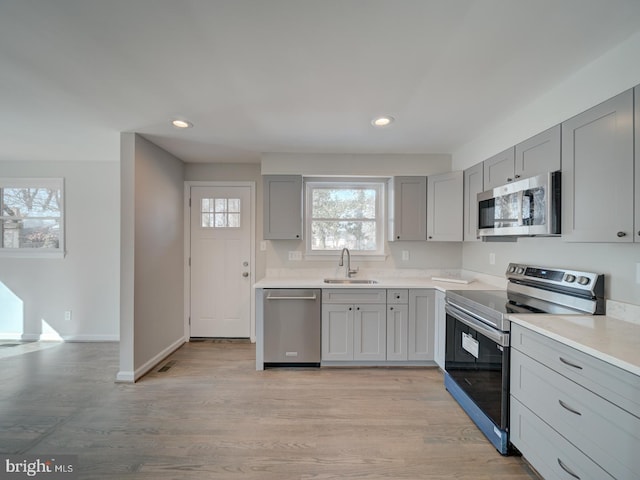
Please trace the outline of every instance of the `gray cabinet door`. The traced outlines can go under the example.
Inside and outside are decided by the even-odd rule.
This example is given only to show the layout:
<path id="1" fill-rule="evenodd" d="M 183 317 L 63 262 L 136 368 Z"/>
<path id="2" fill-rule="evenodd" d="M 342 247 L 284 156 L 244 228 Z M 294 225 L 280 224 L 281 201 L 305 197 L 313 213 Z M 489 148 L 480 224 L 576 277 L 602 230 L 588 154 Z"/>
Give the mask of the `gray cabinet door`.
<path id="1" fill-rule="evenodd" d="M 353 356 L 354 360 L 386 360 L 386 306 L 373 304 L 354 305 L 354 347 Z"/>
<path id="2" fill-rule="evenodd" d="M 463 187 L 464 191 L 463 220 L 463 241 L 480 241 L 477 231 L 478 219 L 478 207 L 477 194 L 483 192 L 483 163 L 478 164 L 469 168 L 464 171 L 464 183 Z"/>
<path id="3" fill-rule="evenodd" d="M 434 341 L 435 319 L 435 294 L 433 290 L 429 289 L 411 289 L 409 292 L 409 321 L 408 344 L 408 360 L 434 360 Z"/>
<path id="4" fill-rule="evenodd" d="M 387 344 L 386 351 L 386 359 L 390 361 L 406 361 L 408 358 L 407 350 L 408 344 L 408 304 L 391 304 L 387 306 L 386 326 L 387 330 L 386 339 Z"/>
<path id="5" fill-rule="evenodd" d="M 263 239 L 302 239 L 302 177 L 298 175 L 264 175 L 263 180 L 263 206 L 264 216 Z"/>
<path id="6" fill-rule="evenodd" d="M 487 159 L 483 162 L 484 168 L 484 190 L 489 190 L 495 187 L 503 185 L 514 180 L 515 164 L 515 147 L 511 147 Z"/>
<path id="7" fill-rule="evenodd" d="M 426 177 L 401 176 L 392 178 L 389 184 L 390 188 L 389 195 L 389 241 L 404 240 L 426 240 L 427 200 L 426 196 L 427 192 Z"/>
<path id="8" fill-rule="evenodd" d="M 435 321 L 434 358 L 437 365 L 444 370 L 445 366 L 445 355 L 446 333 L 446 322 L 445 299 L 445 293 L 440 291 L 435 291 Z"/>
<path id="9" fill-rule="evenodd" d="M 353 360 L 354 356 L 353 344 L 354 340 L 353 334 L 354 330 L 354 309 L 352 305 L 330 304 L 322 304 L 322 360 L 329 361 L 336 361 Z"/>
<path id="10" fill-rule="evenodd" d="M 463 237 L 463 171 L 457 171 L 428 177 L 427 182 L 427 241 L 462 241 Z"/>
<path id="11" fill-rule="evenodd" d="M 635 209 L 634 236 L 635 242 L 640 242 L 640 85 L 634 88 L 635 108 L 634 107 L 635 114 Z"/>
<path id="12" fill-rule="evenodd" d="M 545 173 L 556 171 L 561 169 L 561 126 L 557 125 L 518 144 L 515 148 L 515 172 L 514 179 L 526 178 Z"/>
<path id="13" fill-rule="evenodd" d="M 562 237 L 564 241 L 581 242 L 632 242 L 634 237 L 634 143 L 633 120 L 633 90 L 628 90 L 562 123 Z"/>

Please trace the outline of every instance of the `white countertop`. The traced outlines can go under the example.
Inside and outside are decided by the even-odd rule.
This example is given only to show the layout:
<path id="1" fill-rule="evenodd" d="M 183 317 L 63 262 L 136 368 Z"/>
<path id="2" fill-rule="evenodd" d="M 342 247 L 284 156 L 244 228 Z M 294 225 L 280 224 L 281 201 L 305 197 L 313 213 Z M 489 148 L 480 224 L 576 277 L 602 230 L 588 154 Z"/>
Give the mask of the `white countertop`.
<path id="1" fill-rule="evenodd" d="M 383 277 L 373 278 L 378 282 L 374 284 L 335 284 L 325 283 L 323 277 L 267 277 L 254 284 L 254 288 L 320 288 L 324 289 L 343 288 L 363 288 L 367 289 L 376 288 L 388 289 L 399 288 L 433 288 L 445 292 L 448 290 L 499 290 L 502 288 L 480 281 L 474 280 L 467 284 L 432 280 L 431 277 Z M 363 278 L 370 278 L 368 277 L 354 277 L 354 279 Z"/>
<path id="2" fill-rule="evenodd" d="M 508 316 L 512 322 L 516 323 L 606 362 L 640 376 L 640 325 L 603 315 L 590 316 L 586 315 L 557 315 L 535 314 L 512 314 Z"/>

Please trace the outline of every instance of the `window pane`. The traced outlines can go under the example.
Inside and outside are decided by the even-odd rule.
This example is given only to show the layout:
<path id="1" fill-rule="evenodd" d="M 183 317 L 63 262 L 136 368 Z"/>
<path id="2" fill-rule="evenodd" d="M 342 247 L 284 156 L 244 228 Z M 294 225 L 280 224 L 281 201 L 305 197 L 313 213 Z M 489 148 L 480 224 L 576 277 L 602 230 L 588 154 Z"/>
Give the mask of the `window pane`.
<path id="1" fill-rule="evenodd" d="M 312 250 L 339 250 L 345 247 L 354 250 L 369 251 L 373 251 L 377 250 L 376 237 L 376 221 L 313 221 L 311 225 L 312 235 Z"/>
<path id="2" fill-rule="evenodd" d="M 201 227 L 205 228 L 209 228 L 213 226 L 213 214 L 205 213 L 204 212 L 201 216 L 202 220 L 201 223 Z"/>
<path id="3" fill-rule="evenodd" d="M 61 191 L 57 189 L 43 188 L 5 188 L 1 190 L 3 194 L 2 203 L 3 206 L 2 211 L 2 216 L 35 217 L 60 217 L 60 207 Z"/>
<path id="4" fill-rule="evenodd" d="M 227 210 L 227 200 L 223 198 L 216 198 L 215 201 L 215 212 L 226 212 Z"/>
<path id="5" fill-rule="evenodd" d="M 229 199 L 228 200 L 228 212 L 239 213 L 240 213 L 240 199 L 235 198 L 231 198 Z"/>
<path id="6" fill-rule="evenodd" d="M 60 222 L 56 219 L 46 219 L 33 218 L 21 220 L 2 220 L 2 239 L 4 248 L 59 248 L 60 244 Z"/>
<path id="7" fill-rule="evenodd" d="M 375 219 L 376 195 L 376 189 L 339 188 L 313 188 L 312 205 L 313 218 L 359 219 Z"/>
<path id="8" fill-rule="evenodd" d="M 229 213 L 228 216 L 228 227 L 235 228 L 239 228 L 240 226 L 240 214 L 234 213 Z"/>
<path id="9" fill-rule="evenodd" d="M 201 200 L 201 212 L 212 212 L 213 205 L 212 204 L 211 199 L 205 198 Z"/>

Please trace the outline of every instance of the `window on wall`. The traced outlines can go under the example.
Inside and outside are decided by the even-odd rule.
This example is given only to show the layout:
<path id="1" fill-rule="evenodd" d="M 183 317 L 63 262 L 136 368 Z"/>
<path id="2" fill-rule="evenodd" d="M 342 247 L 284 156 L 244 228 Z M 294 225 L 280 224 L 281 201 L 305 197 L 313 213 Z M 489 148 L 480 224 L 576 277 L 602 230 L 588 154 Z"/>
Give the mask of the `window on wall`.
<path id="1" fill-rule="evenodd" d="M 384 212 L 383 208 L 384 182 L 375 180 L 371 181 L 356 181 L 349 179 L 343 181 L 331 179 L 332 180 L 309 180 L 305 182 L 306 212 L 305 236 L 307 254 L 335 253 L 346 247 L 352 252 L 367 255 L 384 255 Z"/>
<path id="2" fill-rule="evenodd" d="M 4 255 L 31 256 L 62 256 L 64 252 L 64 200 L 63 179 L 22 179 L 0 178 L 0 254 Z"/>

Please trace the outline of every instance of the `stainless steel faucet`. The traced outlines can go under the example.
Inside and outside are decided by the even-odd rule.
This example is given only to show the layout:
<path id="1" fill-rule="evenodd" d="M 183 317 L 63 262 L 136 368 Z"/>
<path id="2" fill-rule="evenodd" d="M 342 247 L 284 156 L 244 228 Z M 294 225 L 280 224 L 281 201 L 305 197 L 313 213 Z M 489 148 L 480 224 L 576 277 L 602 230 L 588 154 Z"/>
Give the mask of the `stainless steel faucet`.
<path id="1" fill-rule="evenodd" d="M 345 270 L 345 277 L 350 279 L 352 275 L 357 273 L 359 269 L 352 270 L 350 265 L 350 261 L 351 259 L 349 250 L 345 246 L 342 250 L 339 263 L 339 266 L 344 266 L 344 255 L 346 251 L 347 257 L 347 264 Z"/>

